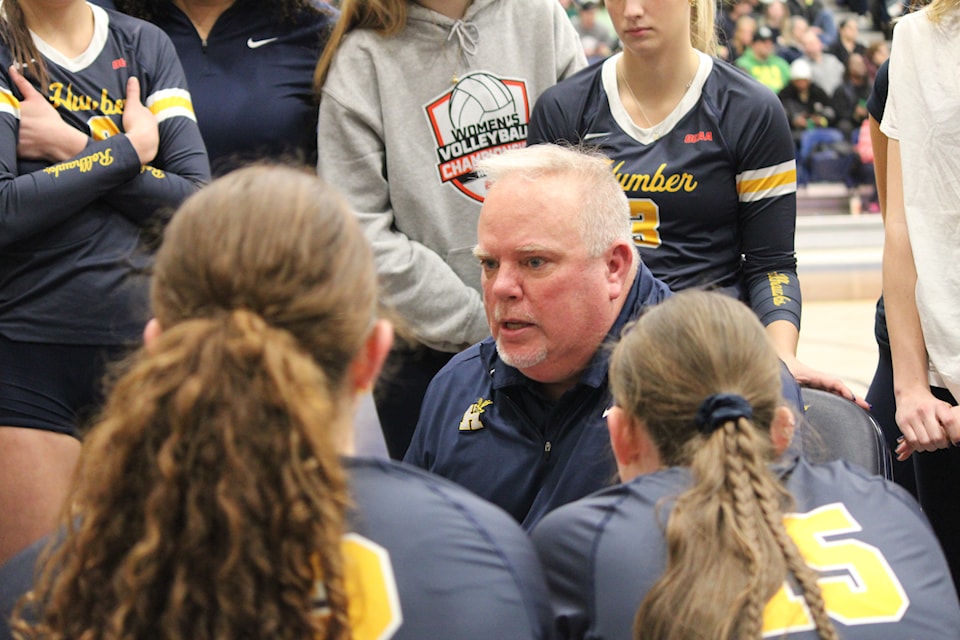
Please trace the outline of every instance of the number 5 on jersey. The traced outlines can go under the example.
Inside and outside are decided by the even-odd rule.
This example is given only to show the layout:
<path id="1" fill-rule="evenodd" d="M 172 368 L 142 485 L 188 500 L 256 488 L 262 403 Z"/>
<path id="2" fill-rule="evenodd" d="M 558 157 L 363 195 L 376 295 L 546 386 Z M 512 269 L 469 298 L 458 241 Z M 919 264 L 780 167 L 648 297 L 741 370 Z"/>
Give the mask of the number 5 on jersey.
<path id="1" fill-rule="evenodd" d="M 790 514 L 784 517 L 785 527 L 808 565 L 821 574 L 818 580 L 828 616 L 847 626 L 893 622 L 900 620 L 909 605 L 909 599 L 880 549 L 850 536 L 863 529 L 842 503 L 833 503 L 803 514 Z M 768 603 L 764 613 L 763 637 L 779 637 L 785 634 L 815 628 L 802 596 L 797 594 L 786 582 Z"/>

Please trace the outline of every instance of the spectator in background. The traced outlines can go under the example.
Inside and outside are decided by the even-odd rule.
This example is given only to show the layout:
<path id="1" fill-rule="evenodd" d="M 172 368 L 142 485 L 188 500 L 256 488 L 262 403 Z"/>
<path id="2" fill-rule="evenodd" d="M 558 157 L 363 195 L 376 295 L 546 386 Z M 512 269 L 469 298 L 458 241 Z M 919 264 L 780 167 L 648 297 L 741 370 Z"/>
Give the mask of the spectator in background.
<path id="1" fill-rule="evenodd" d="M 803 56 L 803 51 L 802 40 L 804 35 L 809 29 L 809 24 L 804 16 L 791 16 L 787 21 L 787 27 L 783 32 L 778 40 L 776 53 L 790 63 Z"/>
<path id="2" fill-rule="evenodd" d="M 889 43 L 883 40 L 878 40 L 867 46 L 864 56 L 869 80 L 872 85 L 875 81 L 879 69 L 882 64 L 888 60 L 890 53 Z"/>
<path id="3" fill-rule="evenodd" d="M 726 54 L 725 59 L 729 62 L 734 62 L 742 56 L 749 48 L 752 43 L 756 33 L 757 27 L 757 20 L 751 15 L 741 16 L 737 21 L 734 34 L 726 46 Z"/>
<path id="4" fill-rule="evenodd" d="M 313 88 L 313 70 L 338 14 L 328 3 L 315 0 L 114 0 L 118 9 L 136 17 L 153 22 L 169 35 L 183 64 L 202 136 L 207 149 L 213 174 L 219 175 L 253 160 L 266 158 L 291 160 L 314 166 L 317 153 L 317 104 Z"/>
<path id="5" fill-rule="evenodd" d="M 833 95 L 833 102 L 836 114 L 835 125 L 840 131 L 853 150 L 851 153 L 850 174 L 843 179 L 851 189 L 851 213 L 855 215 L 868 208 L 875 202 L 874 167 L 872 160 L 864 160 L 858 145 L 860 136 L 865 129 L 869 138 L 867 101 L 870 95 L 871 87 L 866 74 L 866 66 L 862 55 L 854 53 L 849 56 L 844 82 Z M 865 197 L 861 192 L 861 185 L 867 185 L 872 195 Z"/>
<path id="6" fill-rule="evenodd" d="M 787 27 L 787 23 L 790 16 L 785 0 L 767 0 L 762 3 L 762 12 L 759 24 L 768 27 L 774 35 L 775 40 L 779 41 L 781 35 Z"/>
<path id="7" fill-rule="evenodd" d="M 813 30 L 808 30 L 803 36 L 801 42 L 804 53 L 804 58 L 809 63 L 812 81 L 831 96 L 841 84 L 846 70 L 843 64 L 832 54 L 825 52 L 822 42 Z"/>
<path id="8" fill-rule="evenodd" d="M 767 26 L 761 26 L 758 30 L 751 45 L 747 50 L 734 64 L 743 69 L 762 84 L 777 93 L 786 86 L 790 79 L 790 65 L 782 58 L 775 54 L 774 34 Z"/>
<path id="9" fill-rule="evenodd" d="M 856 53 L 862 55 L 866 53 L 866 47 L 859 40 L 859 28 L 857 18 L 849 17 L 841 21 L 838 31 L 838 37 L 832 46 L 826 50 L 836 56 L 845 67 L 851 54 Z"/>
<path id="10" fill-rule="evenodd" d="M 820 0 L 787 0 L 792 15 L 799 15 L 805 18 L 813 31 L 818 35 L 824 47 L 832 46 L 837 37 L 837 30 L 836 21 L 832 11 Z"/>
<path id="11" fill-rule="evenodd" d="M 588 63 L 594 62 L 610 55 L 616 47 L 617 40 L 615 34 L 605 23 L 598 20 L 599 3 L 591 1 L 582 2 L 577 11 L 577 15 L 573 20 L 573 24 L 580 37 Z"/>
<path id="12" fill-rule="evenodd" d="M 726 57 L 729 43 L 734 37 L 738 21 L 741 17 L 753 15 L 755 11 L 756 0 L 722 0 L 720 12 L 716 14 L 717 32 L 717 37 L 720 49 L 720 57 Z"/>
<path id="13" fill-rule="evenodd" d="M 799 58 L 790 65 L 790 83 L 778 94 L 788 118 L 797 150 L 797 171 L 799 183 L 806 184 L 809 178 L 809 160 L 811 152 L 820 144 L 834 144 L 843 140 L 843 135 L 833 127 L 836 114 L 831 97 L 818 85 L 813 81 L 809 62 L 804 58 Z"/>
<path id="14" fill-rule="evenodd" d="M 853 142 L 853 132 L 858 130 L 869 115 L 866 104 L 871 92 L 871 85 L 867 76 L 866 67 L 863 56 L 857 53 L 852 53 L 849 57 L 843 82 L 833 95 L 833 104 L 835 111 L 835 125 L 844 135 L 845 139 Z"/>
<path id="15" fill-rule="evenodd" d="M 884 41 L 890 41 L 892 37 L 893 23 L 889 8 L 886 0 L 868 0 L 869 7 L 872 20 L 872 25 L 874 30 L 882 33 Z M 928 0 L 922 0 L 916 3 L 911 0 L 902 0 L 896 10 L 896 15 L 907 12 L 909 6 L 916 4 L 925 4 Z"/>

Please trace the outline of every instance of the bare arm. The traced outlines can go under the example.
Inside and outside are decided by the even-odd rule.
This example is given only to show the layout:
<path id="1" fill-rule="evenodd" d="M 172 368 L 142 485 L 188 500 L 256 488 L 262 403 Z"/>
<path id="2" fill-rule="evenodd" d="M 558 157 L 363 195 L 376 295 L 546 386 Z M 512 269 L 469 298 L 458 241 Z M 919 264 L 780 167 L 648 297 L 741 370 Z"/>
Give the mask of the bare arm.
<path id="1" fill-rule="evenodd" d="M 880 123 L 871 114 L 869 117 L 869 124 L 871 140 L 870 141 L 874 156 L 875 179 L 881 214 L 885 221 L 886 211 L 886 206 L 887 156 L 888 138 L 880 129 Z"/>
<path id="2" fill-rule="evenodd" d="M 948 404 L 934 397 L 929 388 L 927 355 L 915 295 L 917 276 L 905 215 L 900 148 L 898 140 L 890 139 L 887 144 L 885 161 L 886 167 L 884 219 L 885 235 L 883 258 L 883 287 L 893 363 L 894 387 L 897 423 L 904 435 L 909 451 L 931 451 L 949 446 L 950 442 L 960 441 L 960 422 Z M 897 449 L 901 459 L 910 453 Z"/>

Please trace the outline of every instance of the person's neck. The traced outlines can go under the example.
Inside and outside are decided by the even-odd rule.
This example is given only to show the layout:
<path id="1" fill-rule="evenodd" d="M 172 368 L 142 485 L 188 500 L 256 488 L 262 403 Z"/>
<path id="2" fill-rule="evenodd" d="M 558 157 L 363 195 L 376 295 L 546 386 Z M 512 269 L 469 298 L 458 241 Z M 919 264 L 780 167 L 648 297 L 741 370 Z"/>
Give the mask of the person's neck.
<path id="1" fill-rule="evenodd" d="M 539 387 L 542 393 L 553 402 L 558 401 L 566 391 L 573 387 L 575 383 L 540 383 Z"/>
<path id="2" fill-rule="evenodd" d="M 694 48 L 686 46 L 679 53 L 661 54 L 654 58 L 640 57 L 625 51 L 618 61 L 618 80 L 621 100 L 632 119 L 646 128 L 652 127 L 665 119 L 673 110 L 683 97 L 695 78 L 699 65 L 699 56 Z"/>
<path id="3" fill-rule="evenodd" d="M 171 0 L 174 4 L 189 18 L 201 39 L 205 41 L 217 20 L 226 10 L 234 4 L 235 0 Z"/>
<path id="4" fill-rule="evenodd" d="M 43 2 L 21 2 L 26 26 L 46 43 L 67 57 L 74 58 L 83 53 L 89 46 L 94 34 L 94 21 L 92 11 L 84 0 L 78 0 L 67 5 L 54 8 L 47 7 Z"/>
<path id="5" fill-rule="evenodd" d="M 469 6 L 472 4 L 473 0 L 415 0 L 417 4 L 425 7 L 450 18 L 454 20 L 458 20 L 463 18 Z"/>

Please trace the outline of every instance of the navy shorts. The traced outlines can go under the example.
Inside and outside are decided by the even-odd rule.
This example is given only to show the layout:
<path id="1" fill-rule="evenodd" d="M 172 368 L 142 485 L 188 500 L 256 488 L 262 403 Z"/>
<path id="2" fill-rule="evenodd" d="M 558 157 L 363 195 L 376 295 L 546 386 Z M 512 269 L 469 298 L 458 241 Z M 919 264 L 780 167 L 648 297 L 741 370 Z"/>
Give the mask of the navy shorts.
<path id="1" fill-rule="evenodd" d="M 35 428 L 68 434 L 78 438 L 103 403 L 103 378 L 109 364 L 122 358 L 130 352 L 130 348 L 121 346 L 105 346 L 48 344 L 12 341 L 0 335 L 0 426 Z"/>

